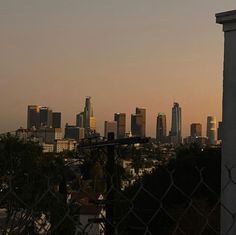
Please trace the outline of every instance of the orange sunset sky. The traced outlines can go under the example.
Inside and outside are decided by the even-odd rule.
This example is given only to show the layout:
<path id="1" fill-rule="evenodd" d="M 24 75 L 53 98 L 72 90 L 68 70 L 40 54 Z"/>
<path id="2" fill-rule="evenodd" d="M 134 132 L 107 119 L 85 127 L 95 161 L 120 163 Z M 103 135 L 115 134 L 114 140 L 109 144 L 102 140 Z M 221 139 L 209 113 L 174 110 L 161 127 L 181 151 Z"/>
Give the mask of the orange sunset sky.
<path id="1" fill-rule="evenodd" d="M 173 100 L 179 102 L 182 108 L 183 130 L 184 137 L 189 134 L 189 125 L 193 122 L 199 122 L 203 124 L 204 135 L 207 115 L 214 115 L 221 121 L 221 112 L 223 61 L 223 34 L 221 26 L 215 23 L 215 13 L 235 9 L 236 5 L 235 0 L 117 0 L 42 0 L 38 1 L 18 0 L 0 0 L 0 104 L 1 108 L 0 119 L 0 132 L 4 132 L 14 130 L 21 126 L 26 127 L 27 104 L 36 104 L 50 106 L 53 110 L 62 112 L 63 125 L 67 122 L 71 124 L 75 123 L 75 115 L 83 109 L 85 96 L 93 96 L 94 112 L 97 119 L 97 130 L 103 134 L 104 120 L 112 120 L 114 112 L 125 112 L 127 116 L 127 130 L 130 130 L 130 114 L 134 112 L 136 107 L 145 107 L 147 111 L 147 136 L 155 136 L 156 117 L 158 112 L 165 112 L 168 120 L 168 131 L 170 127 L 171 111 Z"/>

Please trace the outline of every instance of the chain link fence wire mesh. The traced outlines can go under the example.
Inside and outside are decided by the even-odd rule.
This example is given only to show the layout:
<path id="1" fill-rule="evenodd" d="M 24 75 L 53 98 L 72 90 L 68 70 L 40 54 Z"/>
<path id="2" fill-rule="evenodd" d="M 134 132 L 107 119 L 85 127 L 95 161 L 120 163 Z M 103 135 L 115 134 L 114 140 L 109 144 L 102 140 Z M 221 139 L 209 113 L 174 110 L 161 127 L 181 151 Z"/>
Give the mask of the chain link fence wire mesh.
<path id="1" fill-rule="evenodd" d="M 165 146 L 165 153 L 161 152 L 159 147 L 143 138 L 101 141 L 85 141 L 79 145 L 76 153 L 48 154 L 43 154 L 40 146 L 34 143 L 24 143 L 10 135 L 0 137 L 0 234 L 35 234 L 50 235 L 54 234 L 93 235 L 138 234 L 154 235 L 158 234 L 165 235 L 211 235 L 220 234 L 220 211 L 222 207 L 220 199 L 221 148 L 201 148 L 196 145 L 179 147 L 175 152 Z M 229 176 L 229 182 L 235 183 L 230 173 L 232 168 L 228 168 Z M 235 213 L 229 211 L 233 219 Z"/>

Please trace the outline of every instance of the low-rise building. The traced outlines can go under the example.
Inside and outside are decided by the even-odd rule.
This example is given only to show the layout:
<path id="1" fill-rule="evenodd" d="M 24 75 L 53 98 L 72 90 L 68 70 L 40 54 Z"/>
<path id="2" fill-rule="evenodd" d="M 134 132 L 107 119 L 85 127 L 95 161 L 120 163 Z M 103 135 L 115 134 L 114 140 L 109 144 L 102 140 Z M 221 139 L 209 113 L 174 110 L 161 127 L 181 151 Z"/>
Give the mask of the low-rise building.
<path id="1" fill-rule="evenodd" d="M 45 153 L 49 153 L 54 152 L 54 144 L 49 144 L 43 143 L 42 146 L 44 154 Z"/>
<path id="2" fill-rule="evenodd" d="M 206 137 L 197 136 L 195 137 L 189 136 L 185 138 L 184 139 L 184 144 L 188 144 L 186 145 L 194 143 L 198 144 L 202 146 L 207 145 L 208 141 L 208 138 Z"/>
<path id="3" fill-rule="evenodd" d="M 79 218 L 80 226 L 82 226 L 78 229 L 89 231 L 89 234 L 105 235 L 105 220 L 102 218 L 105 218 L 106 214 L 104 206 L 100 203 L 97 201 L 101 201 L 105 198 L 100 194 L 94 193 L 76 192 L 72 192 L 70 196 L 69 200 L 71 203 L 75 203 L 75 205 L 80 205 L 78 206 L 79 212 Z"/>
<path id="4" fill-rule="evenodd" d="M 70 151 L 75 150 L 77 142 L 75 141 L 77 140 L 71 139 L 62 139 L 60 140 L 56 140 L 54 144 L 54 152 L 58 152 L 57 153 L 65 151 Z"/>
<path id="5" fill-rule="evenodd" d="M 62 129 L 60 128 L 56 128 L 42 127 L 36 130 L 32 130 L 31 132 L 32 136 L 37 137 L 39 139 L 39 143 L 42 143 L 53 144 L 55 140 L 62 139 Z"/>

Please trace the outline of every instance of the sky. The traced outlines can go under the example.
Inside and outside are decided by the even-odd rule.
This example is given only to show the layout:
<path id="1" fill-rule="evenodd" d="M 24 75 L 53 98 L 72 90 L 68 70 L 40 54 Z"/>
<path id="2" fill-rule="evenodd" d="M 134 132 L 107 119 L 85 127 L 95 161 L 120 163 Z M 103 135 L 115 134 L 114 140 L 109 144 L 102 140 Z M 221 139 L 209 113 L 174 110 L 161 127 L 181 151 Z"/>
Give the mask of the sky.
<path id="1" fill-rule="evenodd" d="M 215 115 L 220 122 L 221 117 L 223 62 L 223 37 L 222 26 L 215 23 L 215 13 L 235 9 L 236 5 L 235 0 L 111 0 L 42 0 L 38 1 L 20 0 L 0 0 L 0 104 L 1 108 L 0 119 L 0 132 L 12 131 L 20 127 L 26 127 L 27 105 L 34 104 L 49 106 L 55 111 L 61 111 L 63 124 L 67 123 L 75 124 L 75 115 L 84 109 L 85 96 L 92 96 L 98 131 L 103 134 L 104 120 L 112 120 L 114 112 L 125 112 L 127 116 L 127 130 L 130 130 L 130 114 L 135 112 L 135 107 L 143 107 L 147 109 L 147 136 L 155 136 L 156 117 L 159 111 L 166 113 L 168 121 L 168 129 L 170 128 L 171 110 L 174 101 L 179 103 L 182 108 L 183 134 L 188 136 L 190 123 L 199 122 L 203 124 L 204 135 L 207 115 Z"/>

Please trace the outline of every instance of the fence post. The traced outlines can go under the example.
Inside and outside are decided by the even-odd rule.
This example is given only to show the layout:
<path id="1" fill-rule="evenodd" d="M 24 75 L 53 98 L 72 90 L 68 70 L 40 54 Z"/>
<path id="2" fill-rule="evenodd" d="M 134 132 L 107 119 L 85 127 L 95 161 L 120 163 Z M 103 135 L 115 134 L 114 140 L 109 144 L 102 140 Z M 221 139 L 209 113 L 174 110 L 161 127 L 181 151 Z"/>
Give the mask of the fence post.
<path id="1" fill-rule="evenodd" d="M 236 10 L 232 11 L 216 14 L 216 23 L 223 24 L 224 38 L 224 70 L 223 93 L 223 128 L 222 151 L 221 184 L 221 234 L 228 235 L 236 235 L 236 225 L 235 221 L 236 209 Z"/>
<path id="2" fill-rule="evenodd" d="M 106 177 L 107 195 L 106 202 L 106 217 L 105 234 L 108 235 L 114 235 L 114 230 L 115 232 L 114 225 L 114 193 L 115 195 L 114 187 L 114 183 L 115 157 L 115 153 L 114 144 L 112 144 L 107 146 L 107 155 L 106 172 L 107 176 Z M 114 133 L 112 132 L 110 133 L 108 133 L 108 141 L 110 141 L 114 140 Z"/>

